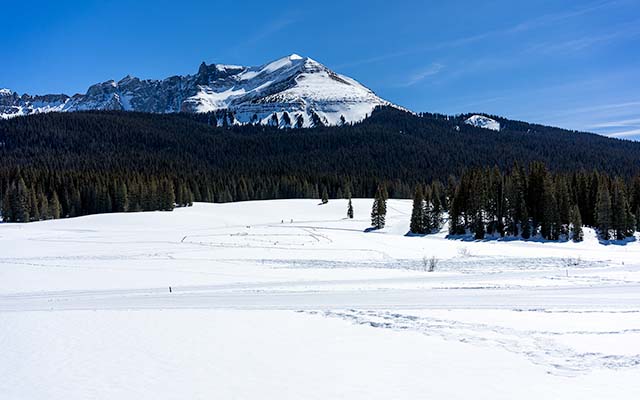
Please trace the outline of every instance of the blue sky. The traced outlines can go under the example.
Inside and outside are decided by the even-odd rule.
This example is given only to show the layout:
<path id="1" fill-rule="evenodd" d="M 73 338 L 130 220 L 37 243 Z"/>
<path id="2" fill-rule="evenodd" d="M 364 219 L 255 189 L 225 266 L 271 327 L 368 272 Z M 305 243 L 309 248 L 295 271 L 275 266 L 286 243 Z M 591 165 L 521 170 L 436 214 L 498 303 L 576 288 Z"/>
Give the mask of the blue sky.
<path id="1" fill-rule="evenodd" d="M 634 0 L 571 1 L 533 0 L 525 2 L 500 0 L 488 1 L 324 1 L 319 2 L 250 0 L 231 2 L 197 1 L 87 1 L 57 1 L 6 2 L 2 5 L 0 85 L 22 93 L 83 93 L 90 84 L 131 74 L 143 78 L 158 78 L 195 72 L 200 62 L 255 65 L 292 53 L 312 57 L 333 69 L 357 79 L 383 97 L 412 110 L 444 113 L 483 112 L 529 121 L 640 140 L 640 1 Z"/>

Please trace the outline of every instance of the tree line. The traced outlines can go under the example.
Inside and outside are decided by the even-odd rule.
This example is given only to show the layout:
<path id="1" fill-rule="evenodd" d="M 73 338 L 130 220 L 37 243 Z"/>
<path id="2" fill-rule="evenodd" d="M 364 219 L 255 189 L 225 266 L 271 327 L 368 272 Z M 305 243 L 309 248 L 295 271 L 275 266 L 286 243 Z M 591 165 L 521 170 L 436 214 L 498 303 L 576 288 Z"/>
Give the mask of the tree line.
<path id="1" fill-rule="evenodd" d="M 473 168 L 466 171 L 458 178 L 450 176 L 445 188 L 438 180 L 428 185 L 418 185 L 415 190 L 410 226 L 410 232 L 416 234 L 427 234 L 440 229 L 444 210 L 448 211 L 450 236 L 472 234 L 476 240 L 488 237 L 518 237 L 527 239 L 538 236 L 547 240 L 568 240 L 581 241 L 583 237 L 582 227 L 586 225 L 595 228 L 603 240 L 623 240 L 640 230 L 640 176 L 628 181 L 596 171 L 591 172 L 581 171 L 568 174 L 550 172 L 544 163 L 534 161 L 525 169 L 516 163 L 510 171 L 502 172 L 497 168 Z"/>
<path id="2" fill-rule="evenodd" d="M 177 207 L 191 206 L 194 200 L 194 194 L 184 182 L 175 182 L 169 178 L 161 178 L 138 175 L 139 174 L 106 177 L 99 175 L 65 174 L 54 174 L 44 177 L 31 173 L 16 173 L 15 177 L 9 181 L 0 200 L 0 208 L 4 222 L 27 222 L 103 213 L 120 212 L 150 211 L 155 210 L 170 211 Z"/>
<path id="3" fill-rule="evenodd" d="M 390 198 L 412 198 L 417 184 L 429 181 L 429 188 L 421 187 L 424 199 L 439 198 L 434 210 L 449 208 L 449 174 L 459 181 L 471 170 L 496 166 L 500 172 L 510 171 L 515 161 L 525 165 L 537 160 L 543 162 L 552 174 L 569 174 L 598 165 L 599 173 L 619 177 L 626 183 L 640 172 L 640 143 L 625 141 L 501 119 L 502 130 L 498 133 L 464 124 L 465 116 L 416 115 L 388 108 L 374 110 L 370 118 L 359 124 L 307 129 L 279 129 L 267 126 L 216 124 L 215 114 L 151 114 L 127 112 L 98 112 L 54 113 L 15 118 L 0 122 L 0 198 L 4 220 L 24 221 L 107 212 L 170 209 L 171 193 L 177 206 L 195 201 L 218 202 L 290 198 L 342 198 L 348 190 L 354 197 L 374 197 L 381 183 Z M 431 215 L 416 232 L 429 232 L 438 221 Z M 580 209 L 587 225 L 593 211 Z M 434 187 L 431 182 L 445 182 Z M 616 202 L 613 190 L 610 201 Z"/>

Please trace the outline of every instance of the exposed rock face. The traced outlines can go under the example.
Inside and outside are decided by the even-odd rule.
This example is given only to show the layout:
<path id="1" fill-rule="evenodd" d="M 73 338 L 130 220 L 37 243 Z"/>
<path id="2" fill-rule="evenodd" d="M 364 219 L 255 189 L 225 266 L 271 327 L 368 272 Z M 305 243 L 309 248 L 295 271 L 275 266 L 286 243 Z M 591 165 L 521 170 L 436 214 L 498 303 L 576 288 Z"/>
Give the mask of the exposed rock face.
<path id="1" fill-rule="evenodd" d="M 21 96 L 6 89 L 0 90 L 0 117 L 5 118 L 36 113 L 57 111 L 62 112 L 85 110 L 120 110 L 158 113 L 228 111 L 232 123 L 249 123 L 276 124 L 281 127 L 292 126 L 308 127 L 318 125 L 336 125 L 363 120 L 377 106 L 390 104 L 353 79 L 337 74 L 318 62 L 294 54 L 258 67 L 249 67 L 202 63 L 195 75 L 174 76 L 161 80 L 143 80 L 129 75 L 117 82 L 112 80 L 90 86 L 85 95 L 70 96 L 65 95 Z"/>

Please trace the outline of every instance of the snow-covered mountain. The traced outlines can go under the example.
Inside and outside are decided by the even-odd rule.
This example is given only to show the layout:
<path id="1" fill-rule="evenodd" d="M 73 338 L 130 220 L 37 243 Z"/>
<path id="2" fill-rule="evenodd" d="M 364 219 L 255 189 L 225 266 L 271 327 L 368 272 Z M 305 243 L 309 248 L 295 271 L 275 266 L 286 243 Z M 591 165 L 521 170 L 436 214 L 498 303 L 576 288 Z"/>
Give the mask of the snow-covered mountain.
<path id="1" fill-rule="evenodd" d="M 117 82 L 112 80 L 93 85 L 85 93 L 72 96 L 63 94 L 38 96 L 20 95 L 7 89 L 0 89 L 0 118 L 56 111 L 61 112 L 85 110 L 122 110 L 158 113 L 218 111 L 219 123 L 253 123 L 307 127 L 319 125 L 335 125 L 363 120 L 378 105 L 393 105 L 378 97 L 370 90 L 351 78 L 338 74 L 310 58 L 293 54 L 258 67 L 250 67 L 202 63 L 195 75 L 174 76 L 161 80 L 143 80 L 129 75 Z"/>
<path id="2" fill-rule="evenodd" d="M 495 120 L 485 116 L 481 115 L 473 115 L 465 120 L 466 124 L 481 128 L 483 128 L 496 131 L 500 131 L 501 127 L 499 122 Z"/>

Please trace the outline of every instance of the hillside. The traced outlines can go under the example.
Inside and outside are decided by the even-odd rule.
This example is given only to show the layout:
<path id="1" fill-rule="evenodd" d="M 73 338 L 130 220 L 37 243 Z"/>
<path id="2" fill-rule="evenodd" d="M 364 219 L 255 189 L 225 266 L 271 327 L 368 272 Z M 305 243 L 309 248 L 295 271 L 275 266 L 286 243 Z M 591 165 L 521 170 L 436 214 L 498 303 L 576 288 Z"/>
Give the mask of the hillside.
<path id="1" fill-rule="evenodd" d="M 498 166 L 503 169 L 510 168 L 516 161 L 523 165 L 533 161 L 542 161 L 553 171 L 569 172 L 594 169 L 614 175 L 630 177 L 640 173 L 640 143 L 610 138 L 494 117 L 503 128 L 498 132 L 465 124 L 468 115 L 454 117 L 432 114 L 417 115 L 390 108 L 381 108 L 362 123 L 340 127 L 325 127 L 302 130 L 292 129 L 280 130 L 263 126 L 211 127 L 212 114 L 158 114 L 122 112 L 91 112 L 43 114 L 0 121 L 0 149 L 5 169 L 20 166 L 48 167 L 55 169 L 88 169 L 107 170 L 128 169 L 147 171 L 168 168 L 176 174 L 192 175 L 198 173 L 244 176 L 309 175 L 318 180 L 335 175 L 392 180 L 397 179 L 410 183 L 457 175 L 464 169 L 475 166 Z"/>

